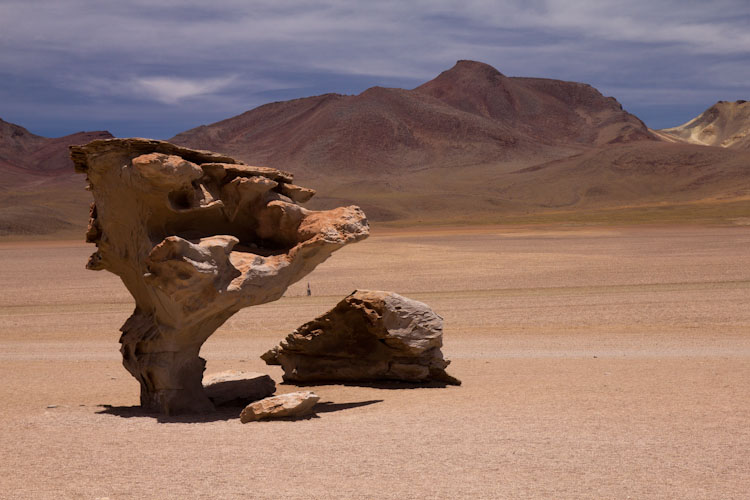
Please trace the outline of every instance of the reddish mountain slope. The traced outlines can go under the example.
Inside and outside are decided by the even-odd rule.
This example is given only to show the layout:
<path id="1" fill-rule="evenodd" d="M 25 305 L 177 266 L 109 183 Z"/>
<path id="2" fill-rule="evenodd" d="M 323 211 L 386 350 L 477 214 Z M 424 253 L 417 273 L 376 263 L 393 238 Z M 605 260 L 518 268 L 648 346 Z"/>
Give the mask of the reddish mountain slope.
<path id="1" fill-rule="evenodd" d="M 45 139 L 30 132 L 22 127 L 5 121 L 0 118 L 0 159 L 8 162 L 12 161 L 22 161 L 23 156 L 34 151 L 43 143 Z"/>
<path id="2" fill-rule="evenodd" d="M 489 65 L 472 61 L 459 61 L 454 67 L 414 90 L 434 97 L 451 106 L 466 112 L 502 122 L 541 142 L 555 142 L 599 145 L 609 143 L 654 138 L 645 125 L 636 117 L 624 111 L 615 98 L 602 96 L 596 89 L 586 84 L 547 79 L 507 77 Z"/>
<path id="3" fill-rule="evenodd" d="M 432 165 L 464 166 L 492 162 L 527 162 L 562 157 L 599 144 L 654 138 L 642 122 L 622 109 L 615 99 L 604 97 L 589 85 L 541 79 L 508 78 L 487 64 L 460 60 L 456 65 L 433 80 L 413 90 L 373 87 L 354 97 L 331 94 L 265 105 L 224 121 L 186 131 L 170 140 L 183 145 L 223 151 L 249 162 L 285 168 L 311 177 L 344 172 L 367 176 L 419 170 Z"/>
<path id="4" fill-rule="evenodd" d="M 71 172 L 73 164 L 69 156 L 68 146 L 76 144 L 84 144 L 93 140 L 114 137 L 107 131 L 81 132 L 58 138 L 47 138 L 33 134 L 23 127 L 0 120 L 0 173 L 4 174 L 6 170 L 14 172 L 14 176 L 23 174 L 32 176 L 36 175 L 55 174 L 61 172 Z"/>
<path id="5" fill-rule="evenodd" d="M 33 134 L 20 126 L 0 120 L 0 235 L 19 234 L 46 234 L 77 226 L 84 227 L 90 195 L 83 190 L 84 184 L 82 177 L 74 174 L 68 146 L 75 144 L 84 144 L 92 140 L 113 137 L 107 132 L 81 132 L 58 138 L 46 138 Z"/>

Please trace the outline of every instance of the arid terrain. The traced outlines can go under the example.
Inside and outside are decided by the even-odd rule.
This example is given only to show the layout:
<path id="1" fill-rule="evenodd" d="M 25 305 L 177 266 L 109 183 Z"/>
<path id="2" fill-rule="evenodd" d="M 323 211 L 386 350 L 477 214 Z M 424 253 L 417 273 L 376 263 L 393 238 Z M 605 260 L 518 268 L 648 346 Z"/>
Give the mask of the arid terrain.
<path id="1" fill-rule="evenodd" d="M 267 104 L 222 121 L 188 130 L 170 139 L 184 146 L 214 150 L 246 162 L 291 171 L 298 183 L 317 189 L 309 209 L 359 204 L 374 224 L 372 238 L 340 251 L 276 302 L 246 309 L 231 318 L 204 346 L 208 374 L 230 368 L 269 373 L 283 394 L 298 388 L 281 382 L 281 368 L 264 364 L 258 357 L 301 324 L 331 308 L 354 289 L 390 290 L 427 303 L 446 320 L 444 354 L 453 361 L 448 371 L 464 382 L 460 387 L 322 385 L 311 388 L 322 398 L 313 419 L 240 424 L 236 408 L 196 417 L 159 417 L 139 409 L 139 385 L 121 365 L 117 331 L 133 310 L 132 299 L 115 275 L 83 269 L 92 248 L 82 243 L 91 197 L 83 175 L 73 173 L 67 146 L 110 136 L 109 132 L 81 132 L 52 140 L 0 119 L 0 395 L 0 498 L 393 498 L 742 498 L 750 491 L 750 401 L 747 397 L 750 363 L 750 195 L 747 102 L 720 102 L 684 125 L 655 131 L 590 85 L 549 79 L 509 77 L 482 62 L 460 61 L 452 68 L 414 89 L 373 87 L 357 95 L 327 94 Z"/>
<path id="2" fill-rule="evenodd" d="M 0 242 L 0 395 L 0 498 L 393 498 L 703 498 L 742 499 L 750 489 L 750 401 L 746 395 L 750 371 L 750 232 L 747 227 L 656 226 L 531 228 L 520 226 L 405 230 L 375 228 L 372 238 L 341 250 L 277 302 L 244 310 L 229 320 L 204 346 L 208 373 L 230 368 L 270 373 L 280 383 L 281 369 L 267 366 L 257 357 L 302 323 L 323 312 L 355 288 L 392 290 L 427 303 L 446 319 L 444 354 L 453 361 L 449 371 L 464 382 L 461 387 L 421 388 L 314 386 L 322 401 L 315 419 L 241 424 L 235 411 L 223 411 L 200 418 L 155 418 L 138 410 L 138 383 L 121 367 L 117 330 L 132 311 L 131 297 L 114 275 L 83 270 L 92 247 L 76 242 Z M 279 392 L 292 392 L 297 386 L 279 384 Z M 314 295 L 304 295 L 308 280 Z"/>

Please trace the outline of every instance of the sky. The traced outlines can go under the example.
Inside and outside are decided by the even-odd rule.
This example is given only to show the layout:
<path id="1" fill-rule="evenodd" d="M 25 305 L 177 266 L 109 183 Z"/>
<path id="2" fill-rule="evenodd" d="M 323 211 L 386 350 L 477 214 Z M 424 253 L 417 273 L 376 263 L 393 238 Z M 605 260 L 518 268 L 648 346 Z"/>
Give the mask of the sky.
<path id="1" fill-rule="evenodd" d="M 269 102 L 328 93 L 357 94 L 372 86 L 413 88 L 453 66 L 458 59 L 478 60 L 492 65 L 505 75 L 539 77 L 584 82 L 615 98 L 654 129 L 678 125 L 692 118 L 719 100 L 750 100 L 750 0 L 459 0 L 368 0 L 288 1 L 216 0 L 0 0 L 0 117 L 42 136 L 56 137 L 84 130 L 108 130 L 117 137 L 137 136 L 167 139 L 182 131 L 230 117 Z"/>

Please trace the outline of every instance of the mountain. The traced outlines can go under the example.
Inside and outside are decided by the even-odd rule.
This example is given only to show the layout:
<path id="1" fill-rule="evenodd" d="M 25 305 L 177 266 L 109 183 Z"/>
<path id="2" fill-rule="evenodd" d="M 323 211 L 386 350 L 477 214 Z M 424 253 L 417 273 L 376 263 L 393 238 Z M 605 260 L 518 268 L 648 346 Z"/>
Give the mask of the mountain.
<path id="1" fill-rule="evenodd" d="M 344 203 L 359 203 L 372 220 L 406 224 L 423 222 L 464 223 L 575 220 L 684 219 L 733 217 L 750 205 L 749 156 L 739 152 L 679 144 L 648 128 L 640 119 L 622 109 L 616 99 L 604 96 L 588 84 L 536 78 L 507 77 L 486 63 L 461 61 L 429 82 L 410 90 L 375 87 L 353 96 L 330 94 L 267 104 L 228 119 L 178 134 L 171 141 L 185 146 L 219 151 L 250 163 L 293 171 L 301 183 L 319 189 L 309 206 L 322 209 Z"/>
<path id="2" fill-rule="evenodd" d="M 680 126 L 655 131 L 662 138 L 668 141 L 721 147 L 744 150 L 750 150 L 750 102 L 743 100 L 733 102 L 719 101 L 695 118 Z"/>
<path id="3" fill-rule="evenodd" d="M 471 61 L 461 61 L 433 80 L 412 90 L 374 87 L 354 96 L 330 94 L 264 105 L 227 120 L 183 132 L 169 140 L 181 145 L 225 152 L 249 163 L 279 166 L 312 178 L 358 172 L 368 175 L 421 170 L 430 165 L 457 166 L 496 162 L 545 160 L 573 154 L 583 148 L 602 144 L 657 139 L 639 119 L 623 110 L 614 98 L 606 98 L 589 85 L 553 80 L 507 77 L 489 65 Z"/>
<path id="4" fill-rule="evenodd" d="M 33 134 L 21 126 L 0 120 L 0 206 L 0 235 L 22 235 L 47 234 L 78 227 L 84 227 L 90 195 L 83 190 L 85 184 L 81 176 L 73 174 L 73 164 L 68 151 L 69 145 L 84 144 L 96 139 L 104 139 L 113 137 L 108 131 L 81 132 L 58 138 L 47 138 Z"/>
<path id="5" fill-rule="evenodd" d="M 602 96 L 596 89 L 586 84 L 547 79 L 507 77 L 487 64 L 471 61 L 459 61 L 453 68 L 442 73 L 436 78 L 416 88 L 414 92 L 432 96 L 450 107 L 506 125 L 538 142 L 549 142 L 598 145 L 644 139 L 654 139 L 644 124 L 636 117 L 624 111 L 615 98 Z"/>
<path id="6" fill-rule="evenodd" d="M 225 120 L 182 132 L 170 140 L 176 144 L 230 155 L 249 164 L 268 166 L 293 172 L 298 183 L 319 191 L 307 206 L 315 210 L 346 204 L 360 204 L 373 222 L 397 225 L 497 223 L 620 223 L 685 221 L 696 222 L 750 222 L 750 151 L 746 145 L 747 103 L 718 103 L 695 120 L 674 129 L 653 131 L 616 101 L 586 84 L 548 79 L 509 77 L 484 63 L 460 60 L 455 66 L 414 89 L 372 87 L 357 95 L 328 94 L 266 104 Z M 83 189 L 84 179 L 71 173 L 66 145 L 110 135 L 105 132 L 80 133 L 56 139 L 41 138 L 18 126 L 0 121 L 0 174 L 4 180 L 0 205 L 0 234 L 43 234 L 68 229 L 82 233 L 90 195 Z"/>
<path id="7" fill-rule="evenodd" d="M 23 127 L 0 119 L 0 166 L 4 175 L 8 171 L 16 172 L 20 176 L 53 175 L 63 172 L 70 173 L 73 164 L 69 154 L 68 145 L 83 144 L 96 139 L 104 139 L 114 137 L 107 131 L 81 132 L 57 138 L 47 138 L 33 134 Z"/>

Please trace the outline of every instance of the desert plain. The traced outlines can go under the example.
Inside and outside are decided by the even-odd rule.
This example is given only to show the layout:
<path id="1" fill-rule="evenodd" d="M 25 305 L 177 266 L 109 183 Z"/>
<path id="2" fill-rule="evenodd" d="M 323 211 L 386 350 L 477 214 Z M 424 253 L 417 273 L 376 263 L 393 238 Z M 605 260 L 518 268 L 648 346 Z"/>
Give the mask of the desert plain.
<path id="1" fill-rule="evenodd" d="M 428 304 L 445 319 L 444 354 L 453 361 L 447 371 L 464 381 L 460 387 L 357 386 L 327 385 L 308 387 L 322 397 L 315 416 L 306 420 L 239 423 L 237 408 L 194 417 L 159 417 L 139 410 L 138 383 L 121 367 L 117 330 L 132 311 L 132 299 L 115 275 L 83 269 L 92 246 L 73 241 L 0 242 L 0 498 L 88 498 L 93 499 L 170 498 L 673 498 L 742 499 L 750 489 L 750 228 L 741 226 L 644 226 L 616 227 L 481 227 L 402 229 L 375 228 L 369 240 L 344 248 L 274 303 L 243 310 L 228 321 L 202 348 L 209 373 L 231 368 L 268 373 L 277 381 L 277 394 L 299 389 L 281 381 L 281 368 L 264 364 L 258 357 L 302 323 L 326 311 L 354 289 L 388 289 Z"/>

